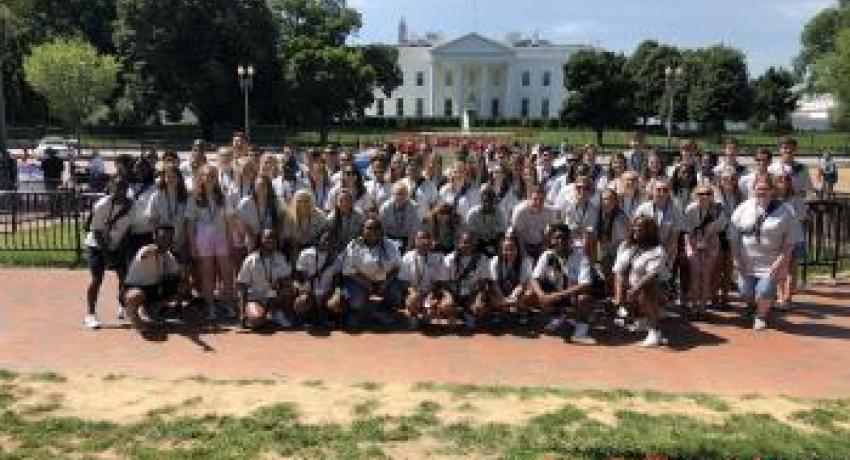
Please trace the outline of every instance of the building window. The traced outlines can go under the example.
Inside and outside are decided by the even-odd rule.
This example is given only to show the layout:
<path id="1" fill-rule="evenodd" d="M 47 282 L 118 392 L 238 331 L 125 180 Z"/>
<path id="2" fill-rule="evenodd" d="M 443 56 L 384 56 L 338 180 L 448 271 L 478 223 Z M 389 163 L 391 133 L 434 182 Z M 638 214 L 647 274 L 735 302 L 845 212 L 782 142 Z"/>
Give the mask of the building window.
<path id="1" fill-rule="evenodd" d="M 544 71 L 542 81 L 542 86 L 547 87 L 549 87 L 551 82 L 551 72 L 547 70 L 548 71 Z"/>
<path id="2" fill-rule="evenodd" d="M 491 116 L 492 118 L 496 118 L 500 117 L 500 109 L 499 100 L 498 98 L 494 98 L 491 102 Z"/>
<path id="3" fill-rule="evenodd" d="M 444 82 L 446 87 L 451 87 L 453 84 L 453 75 L 451 70 L 446 70 L 445 75 L 445 80 Z"/>
<path id="4" fill-rule="evenodd" d="M 396 114 L 399 118 L 404 116 L 404 99 L 399 97 L 396 101 Z"/>
<path id="5" fill-rule="evenodd" d="M 424 72 L 420 71 L 416 73 L 416 86 L 421 87 L 424 85 Z"/>
<path id="6" fill-rule="evenodd" d="M 385 102 L 384 99 L 378 99 L 377 102 L 377 116 L 382 117 L 385 115 L 385 110 L 384 106 Z"/>
<path id="7" fill-rule="evenodd" d="M 521 117 L 526 118 L 529 116 L 529 108 L 530 104 L 528 98 L 523 98 L 521 101 Z"/>
<path id="8" fill-rule="evenodd" d="M 453 102 L 451 98 L 446 98 L 444 104 L 444 116 L 449 117 L 453 116 Z"/>
<path id="9" fill-rule="evenodd" d="M 549 99 L 544 99 L 542 100 L 541 109 L 541 116 L 542 118 L 546 118 L 548 119 L 550 115 L 550 106 Z"/>
<path id="10" fill-rule="evenodd" d="M 521 85 L 524 87 L 529 87 L 530 85 L 530 71 L 523 71 L 521 78 Z"/>
<path id="11" fill-rule="evenodd" d="M 416 110 L 416 117 L 423 117 L 424 113 L 424 99 L 422 98 L 417 98 L 416 101 L 415 112 Z"/>

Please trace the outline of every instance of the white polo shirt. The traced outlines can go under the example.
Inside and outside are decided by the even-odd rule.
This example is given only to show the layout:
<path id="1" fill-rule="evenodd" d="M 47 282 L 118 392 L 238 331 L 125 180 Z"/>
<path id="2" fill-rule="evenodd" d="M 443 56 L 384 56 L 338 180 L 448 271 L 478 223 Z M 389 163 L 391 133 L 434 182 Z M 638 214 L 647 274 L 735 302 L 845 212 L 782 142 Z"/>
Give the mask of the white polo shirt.
<path id="1" fill-rule="evenodd" d="M 463 296 L 470 295 L 480 280 L 485 280 L 489 279 L 489 261 L 487 257 L 479 254 L 476 261 L 476 256 L 461 256 L 456 250 L 446 256 L 443 264 L 444 268 L 445 280 L 449 282 L 451 288 L 456 290 L 459 295 Z"/>
<path id="2" fill-rule="evenodd" d="M 544 233 L 547 226 L 555 221 L 555 211 L 544 205 L 543 209 L 537 212 L 532 209 L 530 200 L 525 200 L 515 208 L 511 221 L 511 227 L 515 230 L 521 241 L 525 244 L 531 244 L 535 245 L 543 243 L 544 237 Z"/>
<path id="3" fill-rule="evenodd" d="M 164 275 L 177 275 L 180 271 L 180 266 L 171 252 L 160 253 L 155 244 L 151 244 L 144 247 L 139 251 L 131 262 L 129 266 L 125 283 L 130 286 L 153 286 L 157 285 L 161 282 Z"/>
<path id="4" fill-rule="evenodd" d="M 272 290 L 274 283 L 279 280 L 291 278 L 292 272 L 291 267 L 285 257 L 280 252 L 275 252 L 267 257 L 263 257 L 260 251 L 254 251 L 246 257 L 240 269 L 236 280 L 238 284 L 243 284 L 248 286 L 248 297 L 252 300 L 260 300 L 275 296 Z"/>
<path id="5" fill-rule="evenodd" d="M 339 255 L 334 256 L 332 261 L 328 262 L 329 252 L 320 250 L 314 245 L 303 250 L 299 256 L 296 265 L 296 270 L 309 279 L 299 283 L 301 288 L 310 289 L 311 284 L 315 295 L 320 297 L 325 295 L 334 289 L 334 277 L 341 272 L 341 267 L 342 263 Z M 318 271 L 323 269 L 319 275 Z"/>
<path id="6" fill-rule="evenodd" d="M 131 221 L 130 211 L 126 212 L 121 218 L 115 219 L 123 206 L 114 203 L 111 195 L 100 198 L 93 207 L 91 219 L 90 230 L 87 235 L 85 241 L 86 246 L 97 248 L 98 244 L 94 236 L 94 231 L 99 231 L 108 232 L 104 234 L 108 247 L 100 249 L 113 251 L 117 249 L 118 245 L 129 229 Z M 111 226 L 107 230 L 107 225 L 108 221 L 114 221 Z M 132 206 L 132 203 L 128 203 L 127 206 Z"/>
<path id="7" fill-rule="evenodd" d="M 642 249 L 637 246 L 631 246 L 625 242 L 618 249 L 617 256 L 612 269 L 612 272 L 623 278 L 627 277 L 629 284 L 633 286 L 637 283 L 645 276 L 651 274 L 656 276 L 658 280 L 665 281 L 668 277 L 666 252 L 662 244 L 649 249 Z"/>
<path id="8" fill-rule="evenodd" d="M 366 246 L 360 238 L 350 242 L 346 249 L 343 264 L 343 275 L 349 275 L 359 274 L 372 282 L 384 282 L 390 273 L 399 267 L 401 259 L 399 251 L 393 242 L 385 238 L 374 246 Z"/>
<path id="9" fill-rule="evenodd" d="M 418 289 L 421 293 L 426 294 L 430 293 L 434 287 L 435 283 L 445 280 L 443 262 L 443 256 L 438 253 L 430 252 L 424 256 L 420 254 L 415 250 L 410 250 L 402 258 L 398 278 L 403 281 L 407 282 L 410 286 Z"/>
<path id="10" fill-rule="evenodd" d="M 543 252 L 536 265 L 532 274 L 533 278 L 539 281 L 543 281 L 555 287 L 556 290 L 561 291 L 567 289 L 576 284 L 589 285 L 592 283 L 591 269 L 589 261 L 582 251 L 575 250 L 565 259 L 557 255 L 555 251 L 550 249 Z"/>
<path id="11" fill-rule="evenodd" d="M 770 267 L 784 250 L 791 248 L 799 239 L 799 224 L 793 210 L 790 205 L 781 202 L 769 215 L 766 209 L 761 206 L 756 199 L 750 199 L 741 204 L 732 215 L 729 227 L 732 233 L 731 237 L 738 242 L 739 272 L 745 275 L 757 276 L 761 277 L 769 275 Z"/>

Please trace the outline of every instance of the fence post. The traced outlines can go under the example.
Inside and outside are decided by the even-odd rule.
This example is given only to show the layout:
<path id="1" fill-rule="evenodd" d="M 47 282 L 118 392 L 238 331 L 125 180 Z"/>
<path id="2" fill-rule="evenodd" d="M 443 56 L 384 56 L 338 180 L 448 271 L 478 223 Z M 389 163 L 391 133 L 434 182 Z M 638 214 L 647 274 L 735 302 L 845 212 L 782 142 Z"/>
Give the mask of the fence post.
<path id="1" fill-rule="evenodd" d="M 73 234 L 75 249 L 75 260 L 72 268 L 80 265 L 82 261 L 81 227 L 80 226 L 80 206 L 78 192 L 76 188 L 73 188 L 71 193 L 73 212 Z"/>

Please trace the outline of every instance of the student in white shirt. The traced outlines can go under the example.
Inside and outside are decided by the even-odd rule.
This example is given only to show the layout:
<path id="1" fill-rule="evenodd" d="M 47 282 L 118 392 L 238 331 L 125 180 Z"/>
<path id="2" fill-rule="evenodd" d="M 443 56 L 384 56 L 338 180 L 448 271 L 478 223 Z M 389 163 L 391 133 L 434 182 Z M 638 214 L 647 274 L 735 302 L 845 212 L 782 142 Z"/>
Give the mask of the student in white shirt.
<path id="1" fill-rule="evenodd" d="M 439 192 L 434 184 L 422 174 L 422 168 L 420 160 L 416 158 L 412 158 L 408 160 L 406 171 L 407 175 L 401 182 L 406 185 L 411 201 L 417 206 L 417 214 L 420 221 L 426 219 L 440 200 Z"/>
<path id="2" fill-rule="evenodd" d="M 499 253 L 489 261 L 489 276 L 490 284 L 487 296 L 488 308 L 494 315 L 509 314 L 516 314 L 519 324 L 527 326 L 529 316 L 537 303 L 537 299 L 531 285 L 533 266 L 533 261 L 521 255 L 519 239 L 513 235 L 506 235 L 502 240 L 499 246 Z"/>
<path id="3" fill-rule="evenodd" d="M 769 169 L 771 165 L 773 153 L 768 149 L 762 147 L 757 150 L 754 156 L 755 168 L 747 174 L 741 176 L 738 180 L 738 188 L 745 200 L 754 197 L 754 189 L 755 179 L 760 176 L 766 176 L 770 174 Z"/>
<path id="4" fill-rule="evenodd" d="M 576 325 L 572 337 L 572 341 L 581 342 L 589 339 L 589 314 L 592 306 L 590 292 L 593 282 L 590 263 L 583 251 L 573 250 L 569 227 L 565 224 L 553 224 L 550 229 L 550 248 L 541 255 L 534 268 L 532 286 L 544 312 L 551 316 L 544 330 L 549 334 L 557 333 L 565 325 L 567 308 L 574 307 L 576 314 Z"/>
<path id="5" fill-rule="evenodd" d="M 398 182 L 392 186 L 392 197 L 382 205 L 378 214 L 382 227 L 388 238 L 395 242 L 401 251 L 412 247 L 414 234 L 422 224 L 418 212 L 418 206 L 409 199 L 409 191 L 407 185 L 403 182 Z"/>
<path id="6" fill-rule="evenodd" d="M 720 233 L 726 226 L 726 218 L 721 205 L 714 200 L 714 190 L 709 184 L 705 183 L 697 186 L 694 192 L 696 199 L 685 210 L 683 222 L 685 234 L 685 252 L 690 268 L 689 276 L 690 280 L 690 299 L 693 303 L 692 311 L 696 313 L 702 313 L 713 300 L 717 285 L 716 281 L 719 269 L 718 260 L 720 249 Z"/>
<path id="7" fill-rule="evenodd" d="M 640 177 L 635 171 L 625 171 L 615 183 L 615 190 L 619 199 L 619 207 L 630 219 L 634 216 L 635 212 L 644 199 L 643 189 L 640 185 Z"/>
<path id="8" fill-rule="evenodd" d="M 342 319 L 343 305 L 339 284 L 343 257 L 337 249 L 339 245 L 334 241 L 330 230 L 326 229 L 321 232 L 318 244 L 302 250 L 297 260 L 296 267 L 298 294 L 294 304 L 295 311 L 310 326 L 326 330 L 333 327 L 333 321 Z"/>
<path id="9" fill-rule="evenodd" d="M 346 326 L 352 329 L 358 329 L 364 320 L 372 316 L 385 325 L 391 322 L 389 315 L 392 310 L 399 307 L 403 299 L 404 289 L 397 278 L 401 257 L 396 245 L 390 240 L 384 237 L 380 220 L 368 217 L 364 223 L 363 235 L 349 244 L 345 252 L 342 270 L 343 274 L 341 285 L 343 297 L 347 301 Z"/>
<path id="10" fill-rule="evenodd" d="M 332 185 L 320 152 L 313 151 L 308 154 L 308 173 L 299 190 L 304 190 L 309 193 L 316 208 L 324 210 L 327 206 L 329 195 Z"/>
<path id="11" fill-rule="evenodd" d="M 362 214 L 367 212 L 371 205 L 371 201 L 361 174 L 353 165 L 344 165 L 339 172 L 340 179 L 333 187 L 329 193 L 326 212 L 331 213 L 338 202 L 337 198 L 343 189 L 348 189 L 353 200 L 352 205 L 358 212 Z"/>
<path id="12" fill-rule="evenodd" d="M 244 237 L 244 243 L 250 252 L 256 249 L 259 235 L 262 230 L 268 229 L 272 231 L 276 239 L 279 239 L 280 233 L 284 226 L 284 219 L 270 179 L 265 176 L 259 176 L 255 181 L 252 193 L 242 198 L 238 204 L 235 213 L 235 222 L 239 226 Z"/>
<path id="13" fill-rule="evenodd" d="M 443 288 L 444 277 L 443 260 L 442 254 L 432 251 L 433 243 L 430 233 L 427 229 L 418 230 L 415 237 L 414 249 L 409 251 L 402 257 L 398 277 L 406 286 L 405 304 L 411 329 L 419 329 L 424 322 L 428 322 L 434 319 L 448 319 L 450 312 L 446 311 L 446 306 L 451 304 L 451 294 Z"/>
<path id="14" fill-rule="evenodd" d="M 595 231 L 599 214 L 599 208 L 592 198 L 594 193 L 590 178 L 586 176 L 578 176 L 575 182 L 575 196 L 565 202 L 562 211 L 565 218 L 565 223 L 569 226 L 575 248 L 583 250 L 590 259 L 595 259 L 597 237 Z"/>
<path id="15" fill-rule="evenodd" d="M 313 197 L 308 190 L 298 190 L 295 194 L 289 211 L 288 228 L 284 230 L 283 235 L 284 239 L 291 243 L 293 250 L 293 254 L 298 254 L 302 248 L 316 244 L 318 240 L 320 233 L 327 225 L 327 217 L 318 207 L 313 200 Z"/>
<path id="16" fill-rule="evenodd" d="M 174 228 L 173 241 L 171 245 L 172 252 L 179 261 L 186 263 L 189 259 L 189 249 L 187 244 L 185 215 L 188 198 L 188 193 L 178 167 L 174 165 L 168 165 L 164 169 L 156 189 L 151 198 L 147 212 L 154 228 L 166 225 Z"/>
<path id="17" fill-rule="evenodd" d="M 463 169 L 463 165 L 459 164 L 449 169 L 449 181 L 439 191 L 441 202 L 451 204 L 455 209 L 463 222 L 467 219 L 469 211 L 479 203 L 480 199 L 477 188 L 471 181 L 467 180 L 465 173 Z"/>
<path id="18" fill-rule="evenodd" d="M 368 214 L 376 215 L 383 204 L 391 198 L 391 184 L 387 179 L 386 167 L 381 156 L 375 156 L 371 161 L 371 170 L 374 178 L 365 184 L 368 204 L 365 211 Z"/>
<path id="19" fill-rule="evenodd" d="M 538 257 L 543 251 L 545 240 L 545 229 L 555 221 L 556 213 L 545 205 L 545 191 L 541 186 L 537 186 L 532 193 L 530 198 L 524 201 L 514 209 L 511 221 L 511 228 L 519 238 L 522 243 L 524 252 L 533 258 Z"/>
<path id="20" fill-rule="evenodd" d="M 115 179 L 111 185 L 111 193 L 97 201 L 94 205 L 90 216 L 89 229 L 85 239 L 85 243 L 91 278 L 87 293 L 87 313 L 84 318 L 85 327 L 92 330 L 101 328 L 101 324 L 96 315 L 96 305 L 105 270 L 112 270 L 116 271 L 119 283 L 119 302 L 123 303 L 123 291 L 127 260 L 125 238 L 130 225 L 130 213 L 132 206 L 132 202 L 128 197 L 129 184 L 122 179 Z M 119 317 L 123 316 L 123 307 L 119 307 Z"/>
<path id="21" fill-rule="evenodd" d="M 496 194 L 493 188 L 488 184 L 481 186 L 480 198 L 481 196 L 481 204 L 474 207 L 469 211 L 466 221 L 465 229 L 471 234 L 476 243 L 477 250 L 481 251 L 491 257 L 495 256 L 498 251 L 499 241 L 504 235 L 507 229 L 505 219 L 502 212 L 496 204 Z"/>
<path id="22" fill-rule="evenodd" d="M 628 312 L 623 306 L 626 301 L 642 316 L 638 329 L 647 328 L 649 332 L 640 346 L 647 347 L 654 347 L 663 343 L 659 323 L 661 309 L 666 297 L 664 285 L 668 275 L 665 250 L 658 235 L 658 226 L 655 219 L 646 215 L 639 215 L 633 221 L 629 236 L 620 246 L 613 270 L 616 276 L 613 303 L 621 306 L 621 316 L 627 316 Z"/>
<path id="23" fill-rule="evenodd" d="M 127 314 L 133 324 L 140 332 L 144 332 L 151 323 L 156 324 L 162 323 L 161 310 L 164 303 L 174 298 L 178 292 L 182 270 L 180 265 L 170 250 L 174 232 L 174 228 L 167 224 L 156 227 L 154 238 L 154 243 L 140 249 L 130 264 L 125 282 L 126 292 L 124 296 Z"/>
<path id="24" fill-rule="evenodd" d="M 358 237 L 362 232 L 364 217 L 362 213 L 354 204 L 354 192 L 348 188 L 342 188 L 337 192 L 335 205 L 330 214 L 327 221 L 327 228 L 331 231 L 334 242 L 340 247 L 346 247 L 350 241 Z"/>
<path id="25" fill-rule="evenodd" d="M 151 217 L 148 213 L 152 196 L 155 191 L 156 173 L 154 164 L 144 155 L 134 161 L 133 168 L 134 181 L 131 185 L 130 193 L 133 199 L 133 204 L 130 214 L 131 223 L 127 239 L 128 258 L 132 258 L 141 247 L 152 243 L 154 227 L 152 225 Z"/>
<path id="26" fill-rule="evenodd" d="M 260 246 L 246 257 L 238 273 L 236 281 L 241 301 L 243 303 L 242 320 L 246 327 L 254 329 L 264 326 L 269 316 L 282 328 L 290 328 L 295 317 L 292 307 L 294 296 L 292 285 L 292 268 L 284 255 L 275 250 L 277 243 L 277 238 L 273 230 L 267 228 L 262 230 L 259 236 Z"/>
<path id="27" fill-rule="evenodd" d="M 644 203 L 636 209 L 636 215 L 643 215 L 655 219 L 659 232 L 659 238 L 666 251 L 668 268 L 672 269 L 679 252 L 679 241 L 682 228 L 682 213 L 676 202 L 671 198 L 669 180 L 659 178 L 654 180 L 650 186 L 652 192 L 651 200 Z"/>
<path id="28" fill-rule="evenodd" d="M 620 201 L 615 190 L 607 189 L 601 192 L 601 198 L 599 214 L 596 220 L 596 226 L 593 230 L 596 236 L 601 271 L 609 291 L 613 286 L 613 278 L 612 269 L 619 246 L 628 235 L 632 221 L 620 208 Z"/>
<path id="29" fill-rule="evenodd" d="M 456 246 L 456 250 L 445 257 L 444 262 L 444 273 L 447 289 L 452 293 L 453 305 L 446 307 L 446 311 L 452 311 L 461 315 L 468 330 L 474 330 L 477 319 L 484 317 L 487 313 L 487 304 L 484 297 L 487 288 L 488 272 L 488 261 L 487 257 L 476 251 L 473 239 L 469 233 L 461 231 Z"/>

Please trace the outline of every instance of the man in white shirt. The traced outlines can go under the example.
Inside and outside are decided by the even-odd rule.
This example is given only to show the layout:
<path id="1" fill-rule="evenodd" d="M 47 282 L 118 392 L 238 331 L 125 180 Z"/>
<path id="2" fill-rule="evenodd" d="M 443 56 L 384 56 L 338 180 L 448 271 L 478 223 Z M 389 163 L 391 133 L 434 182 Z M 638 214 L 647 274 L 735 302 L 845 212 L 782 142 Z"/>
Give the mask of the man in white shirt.
<path id="1" fill-rule="evenodd" d="M 465 325 L 468 330 L 474 330 L 476 321 L 486 315 L 486 309 L 487 305 L 484 298 L 489 277 L 488 258 L 475 250 L 474 242 L 469 232 L 463 232 L 458 236 L 457 249 L 444 258 L 444 275 L 448 290 L 452 293 L 454 300 L 454 310 L 462 314 Z"/>
<path id="2" fill-rule="evenodd" d="M 713 169 L 714 177 L 718 179 L 725 170 L 730 169 L 734 172 L 734 176 L 736 180 L 742 177 L 746 172 L 746 167 L 742 165 L 738 162 L 738 156 L 740 149 L 740 144 L 737 138 L 732 137 L 727 140 L 724 149 L 724 155 Z"/>
<path id="3" fill-rule="evenodd" d="M 161 310 L 164 303 L 172 299 L 177 295 L 180 281 L 181 267 L 170 250 L 174 233 L 174 228 L 168 225 L 162 225 L 155 230 L 154 243 L 140 249 L 130 264 L 125 282 L 126 289 L 125 298 L 125 305 L 127 314 L 134 327 L 141 332 L 145 331 L 150 324 L 158 324 L 162 323 Z"/>
<path id="4" fill-rule="evenodd" d="M 415 249 L 407 252 L 402 258 L 398 277 L 407 286 L 405 303 L 409 318 L 409 325 L 411 329 L 417 329 L 421 327 L 422 323 L 440 316 L 440 307 L 444 300 L 447 300 L 446 292 L 442 287 L 444 280 L 443 258 L 441 254 L 433 251 L 433 240 L 428 230 L 420 230 L 416 233 L 415 242 Z"/>
<path id="5" fill-rule="evenodd" d="M 566 320 L 566 308 L 571 307 L 575 308 L 577 320 L 572 340 L 576 342 L 588 341 L 589 323 L 588 322 L 591 305 L 590 290 L 593 283 L 590 263 L 582 251 L 572 251 L 570 229 L 564 224 L 555 224 L 550 228 L 551 248 L 543 253 L 534 268 L 532 286 L 545 312 L 552 316 L 545 329 L 549 333 L 556 333 L 562 328 Z"/>
<path id="6" fill-rule="evenodd" d="M 646 168 L 647 158 L 645 137 L 643 133 L 635 133 L 630 141 L 630 150 L 626 151 L 625 155 L 627 162 L 627 167 L 630 171 L 634 171 L 641 176 Z"/>
<path id="7" fill-rule="evenodd" d="M 761 176 L 765 176 L 769 174 L 769 169 L 772 159 L 772 154 L 770 150 L 766 148 L 759 148 L 754 155 L 755 167 L 752 171 L 742 176 L 738 179 L 738 188 L 744 199 L 754 198 L 754 185 L 756 177 Z"/>
<path id="8" fill-rule="evenodd" d="M 297 260 L 296 266 L 298 295 L 294 307 L 297 313 L 304 318 L 308 325 L 324 329 L 332 327 L 330 316 L 339 317 L 342 313 L 342 301 L 338 289 L 339 276 L 341 272 L 341 258 L 335 250 L 337 246 L 330 229 L 324 229 L 320 235 L 318 245 L 303 249 Z"/>
<path id="9" fill-rule="evenodd" d="M 596 230 L 599 213 L 599 208 L 592 198 L 591 180 L 585 176 L 581 176 L 576 179 L 575 186 L 575 196 L 564 203 L 563 211 L 566 223 L 570 229 L 573 240 L 572 244 L 575 248 L 585 250 L 589 258 L 594 259 L 596 243 Z"/>
<path id="10" fill-rule="evenodd" d="M 292 278 L 292 267 L 281 253 L 274 249 L 277 242 L 274 231 L 270 229 L 263 229 L 260 235 L 260 247 L 245 258 L 236 278 L 236 282 L 240 298 L 243 303 L 243 322 L 247 328 L 255 329 L 264 326 L 269 314 L 278 326 L 285 328 L 291 327 L 295 314 L 292 308 L 293 299 Z"/>
<path id="11" fill-rule="evenodd" d="M 472 208 L 468 214 L 466 221 L 466 229 L 472 236 L 476 244 L 477 250 L 482 252 L 493 258 L 496 254 L 499 241 L 506 231 L 506 223 L 501 211 L 496 205 L 496 194 L 490 185 L 486 184 L 481 189 L 480 195 L 481 199 L 481 204 Z"/>
<path id="12" fill-rule="evenodd" d="M 411 200 L 416 204 L 417 210 L 417 214 L 420 220 L 424 220 L 429 216 L 432 209 L 439 203 L 440 199 L 439 193 L 436 185 L 422 174 L 422 168 L 421 161 L 417 158 L 412 158 L 408 160 L 407 169 L 407 176 L 400 182 L 406 185 Z"/>
<path id="13" fill-rule="evenodd" d="M 384 231 L 387 237 L 396 243 L 400 251 L 411 248 L 413 243 L 413 237 L 416 231 L 421 226 L 421 222 L 417 213 L 417 205 L 409 199 L 407 186 L 402 182 L 393 185 L 392 192 L 392 197 L 381 206 L 378 215 Z"/>
<path id="14" fill-rule="evenodd" d="M 527 255 L 535 259 L 542 253 L 546 227 L 555 222 L 556 212 L 545 205 L 546 191 L 539 185 L 532 193 L 531 198 L 524 201 L 515 208 L 511 221 L 511 228 L 519 238 Z"/>

